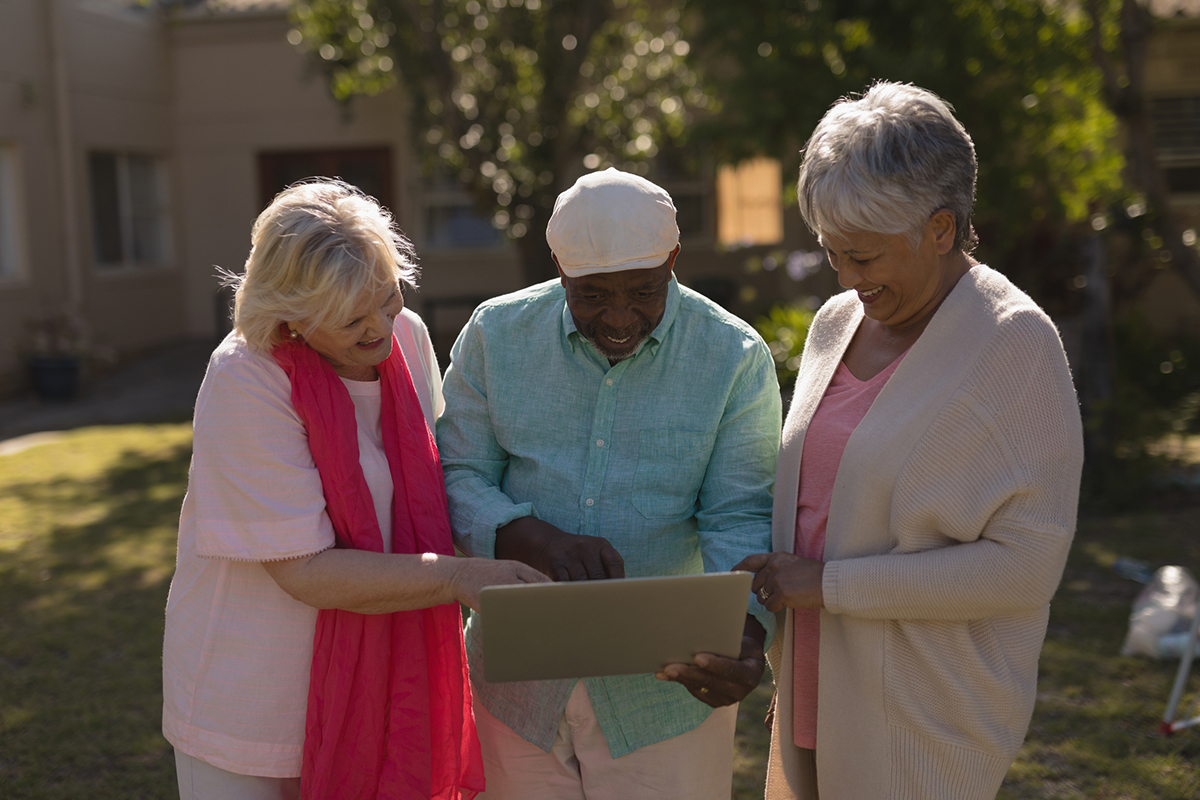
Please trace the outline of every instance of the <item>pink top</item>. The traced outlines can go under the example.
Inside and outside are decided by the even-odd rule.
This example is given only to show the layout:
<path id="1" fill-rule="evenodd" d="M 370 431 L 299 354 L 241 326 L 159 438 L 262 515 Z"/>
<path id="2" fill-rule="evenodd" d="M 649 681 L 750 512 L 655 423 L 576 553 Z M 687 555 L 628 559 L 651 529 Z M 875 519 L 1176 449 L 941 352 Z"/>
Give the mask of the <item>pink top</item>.
<path id="1" fill-rule="evenodd" d="M 843 362 L 839 364 L 805 434 L 801 460 L 796 529 L 795 554 L 808 558 L 823 561 L 826 530 L 833 489 L 843 452 L 849 439 L 902 359 L 904 354 L 867 382 L 856 379 Z M 795 609 L 794 614 L 794 722 L 794 742 L 799 748 L 816 749 L 820 613 L 818 609 Z"/>
<path id="2" fill-rule="evenodd" d="M 214 352 L 196 404 L 192 469 L 181 515 L 177 564 L 167 604 L 163 664 L 163 735 L 179 750 L 230 772 L 269 777 L 299 777 L 316 611 L 283 592 L 259 562 L 307 556 L 334 546 L 334 536 L 320 482 L 303 427 L 291 403 L 288 377 L 269 356 L 250 352 L 243 340 L 232 333 Z M 382 444 L 379 382 L 344 381 L 356 408 L 360 458 L 386 544 L 390 551 L 392 480 Z M 440 378 L 426 329 L 418 317 L 407 311 L 397 318 L 394 330 L 408 365 L 430 428 L 441 409 Z"/>

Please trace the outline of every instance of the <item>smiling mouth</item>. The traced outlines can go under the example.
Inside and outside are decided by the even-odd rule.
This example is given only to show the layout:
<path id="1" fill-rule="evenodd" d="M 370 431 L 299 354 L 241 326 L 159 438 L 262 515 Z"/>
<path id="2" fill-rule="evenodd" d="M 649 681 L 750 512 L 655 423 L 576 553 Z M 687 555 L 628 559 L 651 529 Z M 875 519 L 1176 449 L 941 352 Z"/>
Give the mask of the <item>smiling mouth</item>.
<path id="1" fill-rule="evenodd" d="M 628 327 L 622 331 L 615 331 L 593 328 L 586 337 L 602 355 L 612 360 L 625 358 L 632 354 L 636 347 L 649 333 L 649 326 L 644 323 Z"/>
<path id="2" fill-rule="evenodd" d="M 376 339 L 364 342 L 359 342 L 358 346 L 362 348 L 371 348 L 379 345 L 383 340 L 383 336 Z"/>
<path id="3" fill-rule="evenodd" d="M 649 331 L 645 324 L 628 327 L 622 331 L 607 329 L 593 329 L 593 336 L 604 340 L 608 343 L 618 346 L 639 342 Z"/>
<path id="4" fill-rule="evenodd" d="M 860 291 L 859 293 L 863 298 L 873 297 L 880 293 L 884 289 L 883 285 L 869 291 Z"/>

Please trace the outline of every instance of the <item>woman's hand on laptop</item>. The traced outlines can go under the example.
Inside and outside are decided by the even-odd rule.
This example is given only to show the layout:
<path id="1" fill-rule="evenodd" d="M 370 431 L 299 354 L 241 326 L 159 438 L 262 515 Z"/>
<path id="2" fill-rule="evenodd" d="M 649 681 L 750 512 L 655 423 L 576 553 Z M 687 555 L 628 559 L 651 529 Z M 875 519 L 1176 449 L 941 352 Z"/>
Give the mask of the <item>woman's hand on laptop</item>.
<path id="1" fill-rule="evenodd" d="M 511 560 L 497 560 L 470 558 L 452 558 L 450 562 L 455 570 L 451 583 L 457 600 L 476 611 L 480 611 L 480 591 L 489 586 L 551 582 L 545 575 L 523 563 Z"/>

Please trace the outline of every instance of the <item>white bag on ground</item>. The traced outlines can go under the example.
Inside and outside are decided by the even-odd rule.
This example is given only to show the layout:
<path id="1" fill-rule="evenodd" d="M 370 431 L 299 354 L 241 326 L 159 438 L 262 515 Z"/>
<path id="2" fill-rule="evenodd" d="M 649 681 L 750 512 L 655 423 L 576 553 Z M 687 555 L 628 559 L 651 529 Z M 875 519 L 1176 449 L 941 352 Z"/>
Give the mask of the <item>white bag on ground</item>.
<path id="1" fill-rule="evenodd" d="M 1185 646 L 1189 623 L 1195 616 L 1200 586 L 1188 570 L 1178 566 L 1165 566 L 1155 571 L 1149 582 L 1134 601 L 1127 635 L 1120 652 L 1124 655 L 1144 655 L 1156 658 L 1178 657 Z"/>

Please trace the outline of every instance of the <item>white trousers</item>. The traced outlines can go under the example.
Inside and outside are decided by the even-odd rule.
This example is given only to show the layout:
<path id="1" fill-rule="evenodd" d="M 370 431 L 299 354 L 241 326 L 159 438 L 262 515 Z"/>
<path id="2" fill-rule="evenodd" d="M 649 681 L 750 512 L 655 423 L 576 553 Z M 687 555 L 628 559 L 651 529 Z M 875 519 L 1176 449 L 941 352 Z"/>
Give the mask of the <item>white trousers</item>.
<path id="1" fill-rule="evenodd" d="M 298 800 L 300 793 L 300 778 L 272 778 L 244 775 L 227 771 L 176 750 L 175 754 L 180 800 Z"/>
<path id="2" fill-rule="evenodd" d="M 582 680 L 576 684 L 560 721 L 558 733 L 549 753 L 528 742 L 493 716 L 476 700 L 475 714 L 485 767 L 486 791 L 477 800 L 721 800 L 731 797 L 737 705 L 716 709 L 702 725 L 690 732 L 612 759 Z"/>

